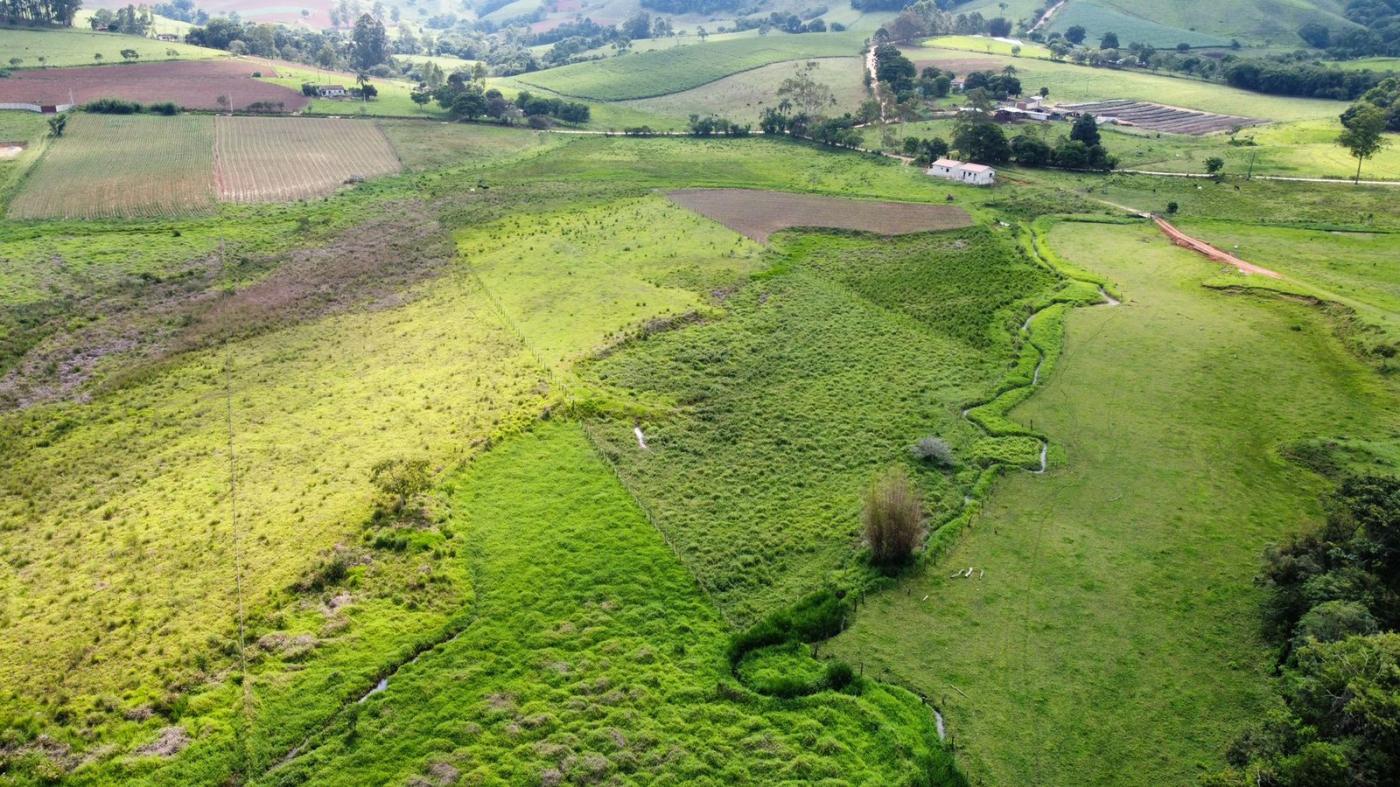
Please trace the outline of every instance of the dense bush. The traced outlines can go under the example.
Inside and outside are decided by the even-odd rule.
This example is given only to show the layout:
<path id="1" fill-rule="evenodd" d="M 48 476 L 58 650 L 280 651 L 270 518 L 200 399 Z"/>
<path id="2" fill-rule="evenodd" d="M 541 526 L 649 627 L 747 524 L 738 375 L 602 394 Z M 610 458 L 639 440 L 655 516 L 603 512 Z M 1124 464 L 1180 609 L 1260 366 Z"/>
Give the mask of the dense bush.
<path id="1" fill-rule="evenodd" d="M 951 448 L 946 441 L 937 437 L 929 436 L 920 439 L 911 448 L 911 452 L 915 459 L 933 464 L 940 467 L 952 467 L 956 462 Z"/>
<path id="2" fill-rule="evenodd" d="M 1393 477 L 1351 477 L 1340 483 L 1322 529 L 1302 533 L 1267 551 L 1260 581 L 1269 590 L 1264 613 L 1269 630 L 1281 647 L 1286 678 L 1281 684 L 1286 709 L 1247 733 L 1229 751 L 1230 769 L 1216 777 L 1224 785 L 1264 784 L 1303 787 L 1326 784 L 1389 784 L 1400 770 L 1400 635 L 1393 630 L 1400 624 L 1400 479 Z"/>
<path id="3" fill-rule="evenodd" d="M 791 642 L 812 642 L 827 639 L 841 632 L 849 609 L 847 601 L 830 588 L 803 597 L 793 608 L 778 611 L 746 630 L 734 635 L 729 648 L 729 661 L 735 667 L 748 653 L 759 648 Z"/>
<path id="4" fill-rule="evenodd" d="M 871 549 L 871 559 L 877 565 L 887 569 L 906 564 L 912 556 L 922 527 L 922 502 L 907 473 L 899 467 L 886 472 L 874 482 L 866 492 L 863 506 L 862 519 L 865 535 Z"/>
<path id="5" fill-rule="evenodd" d="M 85 104 L 82 108 L 84 112 L 107 114 L 136 114 L 143 111 L 143 107 L 140 103 L 113 98 L 103 98 Z"/>
<path id="6" fill-rule="evenodd" d="M 723 136 L 743 137 L 749 135 L 751 131 L 751 125 L 742 125 L 724 118 L 716 116 L 701 116 L 693 113 L 689 118 L 688 127 L 690 134 L 700 137 Z"/>

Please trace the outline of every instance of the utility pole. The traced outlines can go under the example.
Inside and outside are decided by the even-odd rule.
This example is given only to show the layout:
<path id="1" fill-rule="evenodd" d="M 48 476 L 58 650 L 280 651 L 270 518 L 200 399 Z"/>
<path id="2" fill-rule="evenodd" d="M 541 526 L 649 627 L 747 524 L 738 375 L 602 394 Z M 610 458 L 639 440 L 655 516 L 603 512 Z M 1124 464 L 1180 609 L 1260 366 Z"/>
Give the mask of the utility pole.
<path id="1" fill-rule="evenodd" d="M 1254 164 L 1255 158 L 1257 155 L 1257 151 L 1251 152 L 1251 157 L 1248 169 L 1246 181 L 1252 180 L 1252 169 Z"/>

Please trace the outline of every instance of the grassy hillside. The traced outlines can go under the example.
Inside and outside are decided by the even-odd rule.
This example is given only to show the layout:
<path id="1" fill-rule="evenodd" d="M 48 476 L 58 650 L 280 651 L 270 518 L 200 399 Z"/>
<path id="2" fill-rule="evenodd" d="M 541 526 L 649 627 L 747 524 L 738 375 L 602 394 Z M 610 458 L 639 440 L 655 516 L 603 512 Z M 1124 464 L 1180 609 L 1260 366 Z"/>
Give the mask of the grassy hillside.
<path id="1" fill-rule="evenodd" d="M 546 89 L 563 95 L 600 100 L 617 100 L 646 98 L 674 93 L 703 85 L 736 73 L 778 62 L 813 57 L 851 56 L 859 52 L 863 36 L 854 32 L 790 35 L 776 34 L 671 48 L 576 64 L 519 76 L 514 80 L 524 85 Z"/>
<path id="2" fill-rule="evenodd" d="M 1277 446 L 1303 436 L 1394 430 L 1400 423 L 1400 401 L 1342 348 L 1317 313 L 1297 304 L 1233 298 L 1199 287 L 1218 268 L 1168 244 L 1149 226 L 1061 224 L 1050 235 L 1050 245 L 1072 263 L 1109 277 L 1125 297 L 1123 306 L 1077 310 L 1069 315 L 1064 355 L 1042 390 L 1012 414 L 1016 421 L 1044 430 L 1054 442 L 1052 470 L 1044 476 L 1014 475 L 996 495 L 968 537 L 945 561 L 868 604 L 851 630 L 836 640 L 836 652 L 937 698 L 972 779 L 993 783 L 1112 782 L 1126 784 L 1183 783 L 1221 765 L 1224 744 L 1270 708 L 1271 653 L 1255 635 L 1259 595 L 1252 582 L 1261 549 L 1284 533 L 1317 521 L 1321 480 L 1277 457 Z M 973 578 L 948 579 L 950 568 L 976 568 Z"/>
<path id="3" fill-rule="evenodd" d="M 7 67 L 10 58 L 18 57 L 22 59 L 21 67 L 36 67 L 79 66 L 110 63 L 119 64 L 123 62 L 121 50 L 134 49 L 139 53 L 141 61 L 202 59 L 228 56 L 225 52 L 174 42 L 164 42 L 153 39 L 73 28 L 61 29 L 7 28 L 0 27 L 0 51 Z M 95 58 L 96 53 L 103 55 L 100 60 Z"/>
<path id="4" fill-rule="evenodd" d="M 1302 46 L 1295 32 L 1304 23 L 1317 22 L 1335 31 L 1356 27 L 1341 14 L 1344 4 L 1333 0 L 1240 0 L 1206 5 L 1178 0 L 1174 2 L 1159 2 L 1155 0 L 1093 0 L 1104 8 L 1159 25 L 1227 38 L 1238 38 L 1241 42 L 1282 45 L 1291 47 Z M 1130 40 L 1119 31 L 1122 43 L 1126 45 Z"/>
<path id="5" fill-rule="evenodd" d="M 799 64 L 790 62 L 781 62 L 742 72 L 696 88 L 654 98 L 619 102 L 619 106 L 642 112 L 652 113 L 669 121 L 671 126 L 682 129 L 690 114 L 715 114 L 743 123 L 756 123 L 764 108 L 777 104 L 776 93 L 782 82 L 793 75 Z M 834 113 L 855 112 L 868 95 L 863 84 L 863 64 L 860 57 L 820 59 L 816 78 L 831 89 L 837 102 L 829 111 Z"/>
<path id="6" fill-rule="evenodd" d="M 1071 26 L 1082 26 L 1087 32 L 1086 43 L 1096 45 L 1105 32 L 1114 32 L 1123 46 L 1137 41 L 1162 49 L 1172 48 L 1181 42 L 1196 47 L 1229 46 L 1230 37 L 1201 32 L 1198 24 L 1188 28 L 1176 27 L 1156 21 L 1154 16 L 1132 16 L 1109 5 L 1087 0 L 1076 0 L 1068 3 L 1057 13 L 1048 27 L 1048 31 L 1062 33 Z"/>

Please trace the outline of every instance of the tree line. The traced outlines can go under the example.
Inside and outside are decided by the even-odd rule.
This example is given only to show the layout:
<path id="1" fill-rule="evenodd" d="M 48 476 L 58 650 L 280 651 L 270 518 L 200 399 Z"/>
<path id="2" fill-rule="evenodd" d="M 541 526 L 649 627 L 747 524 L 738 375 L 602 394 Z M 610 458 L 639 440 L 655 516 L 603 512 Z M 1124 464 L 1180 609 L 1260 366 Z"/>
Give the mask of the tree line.
<path id="1" fill-rule="evenodd" d="M 0 4 L 0 10 L 9 25 L 52 25 L 71 26 L 74 18 L 82 4 L 81 0 L 3 0 Z"/>

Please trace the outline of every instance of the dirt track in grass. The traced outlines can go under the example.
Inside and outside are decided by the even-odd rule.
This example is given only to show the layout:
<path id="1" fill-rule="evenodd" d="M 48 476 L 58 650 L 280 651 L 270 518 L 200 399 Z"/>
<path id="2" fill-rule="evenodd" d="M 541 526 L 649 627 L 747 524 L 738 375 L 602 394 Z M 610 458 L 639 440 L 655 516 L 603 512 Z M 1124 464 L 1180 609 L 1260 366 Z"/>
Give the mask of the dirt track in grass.
<path id="1" fill-rule="evenodd" d="M 962 208 L 944 205 L 858 200 L 770 191 L 739 189 L 685 189 L 668 192 L 667 196 L 676 204 L 707 217 L 759 242 L 766 242 L 771 233 L 794 227 L 835 228 L 893 235 L 971 226 L 972 219 Z"/>

